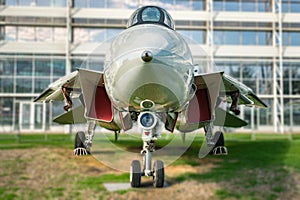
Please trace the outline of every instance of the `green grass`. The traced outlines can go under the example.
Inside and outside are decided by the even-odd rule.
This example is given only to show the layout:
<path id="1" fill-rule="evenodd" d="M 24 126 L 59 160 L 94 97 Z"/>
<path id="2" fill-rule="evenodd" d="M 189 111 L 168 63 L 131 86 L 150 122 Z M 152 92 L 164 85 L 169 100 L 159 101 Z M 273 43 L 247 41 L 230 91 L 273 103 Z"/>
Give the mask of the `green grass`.
<path id="1" fill-rule="evenodd" d="M 87 188 L 95 190 L 105 190 L 103 186 L 103 183 L 110 182 L 127 182 L 129 179 L 129 173 L 124 173 L 119 175 L 113 174 L 107 174 L 95 177 L 90 177 L 84 178 L 77 183 L 77 186 L 80 188 Z"/>
<path id="2" fill-rule="evenodd" d="M 215 166 L 214 169 L 207 173 L 188 173 L 178 176 L 175 181 L 195 180 L 201 182 L 214 182 L 231 183 L 224 186 L 225 189 L 215 191 L 215 195 L 221 199 L 225 199 L 231 197 L 241 199 L 276 199 L 281 192 L 287 192 L 286 182 L 291 181 L 287 178 L 291 171 L 295 171 L 300 172 L 300 144 L 298 140 L 289 141 L 286 137 L 274 135 L 261 135 L 254 141 L 245 139 L 251 137 L 248 135 L 235 135 L 238 137 L 232 136 L 232 140 L 227 140 L 226 145 L 229 151 L 229 155 L 224 157 L 218 157 L 221 161 L 215 162 Z M 196 140 L 189 149 L 189 151 L 184 154 L 180 160 L 181 164 L 185 162 L 188 164 L 195 159 L 192 155 L 196 156 L 199 149 Z M 203 159 L 208 162 L 216 157 L 210 156 Z M 269 188 L 269 191 L 260 190 L 259 188 Z M 243 191 L 242 193 L 236 191 Z"/>
<path id="3" fill-rule="evenodd" d="M 3 150 L 8 149 L 26 149 L 42 147 L 53 147 L 68 148 L 72 148 L 73 144 L 73 137 L 69 135 L 65 134 L 49 134 L 45 136 L 45 134 L 23 134 L 19 136 L 10 134 L 0 134 L 0 150 L 3 149 Z"/>
<path id="4" fill-rule="evenodd" d="M 217 183 L 220 187 L 215 189 L 214 196 L 220 199 L 278 199 L 280 194 L 288 192 L 289 187 L 293 187 L 294 183 L 291 177 L 295 173 L 300 174 L 300 135 L 293 135 L 293 140 L 288 140 L 287 135 L 273 134 L 255 134 L 256 140 L 251 140 L 251 134 L 229 134 L 225 135 L 225 143 L 229 151 L 229 155 L 220 157 L 216 157 L 210 155 L 202 159 L 198 159 L 198 153 L 204 137 L 199 134 L 194 139 L 191 145 L 185 153 L 177 160 L 172 164 L 173 166 L 188 165 L 195 167 L 205 166 L 205 163 L 212 163 L 214 167 L 204 173 L 185 173 L 171 178 L 166 176 L 166 181 L 172 184 L 181 183 L 188 181 L 197 181 L 203 183 Z M 0 150 L 21 149 L 50 148 L 60 148 L 72 150 L 73 146 L 73 138 L 68 135 L 48 135 L 46 140 L 44 135 L 30 134 L 21 136 L 19 141 L 11 135 L 1 135 L 0 142 Z M 125 173 L 117 175 L 109 173 L 98 176 L 86 176 L 82 174 L 71 184 L 75 191 L 71 196 L 75 198 L 77 194 L 83 194 L 87 190 L 91 191 L 95 193 L 101 191 L 103 192 L 99 197 L 100 199 L 109 194 L 103 186 L 103 182 L 127 182 L 129 179 L 129 174 Z M 131 135 L 121 134 L 118 142 L 114 142 L 114 134 L 107 134 L 106 137 L 119 147 L 128 149 L 138 153 L 142 147 L 140 135 Z M 64 198 L 68 188 L 52 186 L 45 189 L 41 195 L 46 195 L 45 199 L 60 198 Z M 0 188 L 0 199 L 19 199 L 17 195 L 26 193 L 19 188 L 4 186 Z M 14 169 L 15 165 L 29 162 L 19 159 L 9 160 L 2 164 L 3 168 L 12 169 L 17 173 L 22 169 Z M 158 148 L 168 145 L 175 135 L 163 135 L 161 139 L 156 143 Z M 32 190 L 28 192 L 27 198 L 31 196 L 36 197 L 38 191 Z M 19 177 L 23 182 L 30 181 L 27 176 L 23 175 Z M 7 177 L 7 172 L 1 172 L 0 177 Z M 118 195 L 123 195 L 128 191 L 118 191 Z M 13 185 L 14 180 L 10 180 L 7 184 Z M 179 139 L 178 144 L 182 144 Z"/>

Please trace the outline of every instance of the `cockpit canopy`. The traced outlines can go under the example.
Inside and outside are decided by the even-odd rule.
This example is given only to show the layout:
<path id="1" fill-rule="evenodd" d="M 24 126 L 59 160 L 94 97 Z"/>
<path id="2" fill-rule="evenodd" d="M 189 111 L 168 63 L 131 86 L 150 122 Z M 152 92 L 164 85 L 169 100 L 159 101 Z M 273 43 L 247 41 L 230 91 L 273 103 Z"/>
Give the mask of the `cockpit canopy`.
<path id="1" fill-rule="evenodd" d="M 128 28 L 136 25 L 143 24 L 159 24 L 167 27 L 173 30 L 175 30 L 175 27 L 173 19 L 171 17 L 167 11 L 159 7 L 155 6 L 146 6 L 136 10 L 131 16 L 128 21 L 127 26 Z"/>

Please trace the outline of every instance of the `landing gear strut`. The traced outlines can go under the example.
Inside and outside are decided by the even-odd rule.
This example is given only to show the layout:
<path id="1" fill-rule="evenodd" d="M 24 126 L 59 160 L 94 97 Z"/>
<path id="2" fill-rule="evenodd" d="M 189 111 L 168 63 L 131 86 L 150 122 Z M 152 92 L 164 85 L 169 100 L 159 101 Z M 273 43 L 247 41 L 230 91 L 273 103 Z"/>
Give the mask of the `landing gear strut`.
<path id="1" fill-rule="evenodd" d="M 159 188 L 164 186 L 164 165 L 162 161 L 158 160 L 154 162 L 153 169 L 152 166 L 152 154 L 155 150 L 155 142 L 159 136 L 157 130 L 159 125 L 157 117 L 154 113 L 146 111 L 148 112 L 143 112 L 139 115 L 138 120 L 139 127 L 142 128 L 143 150 L 142 148 L 141 154 L 143 157 L 143 170 L 141 170 L 140 162 L 137 160 L 133 160 L 131 165 L 130 172 L 130 182 L 132 187 L 140 187 L 141 183 L 141 176 L 153 176 L 153 186 Z"/>

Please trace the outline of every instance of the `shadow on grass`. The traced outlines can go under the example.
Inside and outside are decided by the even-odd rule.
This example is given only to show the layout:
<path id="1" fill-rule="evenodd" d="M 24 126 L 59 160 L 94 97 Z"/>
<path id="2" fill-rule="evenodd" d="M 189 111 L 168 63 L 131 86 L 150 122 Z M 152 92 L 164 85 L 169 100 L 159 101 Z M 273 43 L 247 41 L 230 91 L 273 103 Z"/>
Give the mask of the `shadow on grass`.
<path id="1" fill-rule="evenodd" d="M 293 196 L 286 196 L 288 195 L 292 195 L 292 191 L 286 191 L 292 187 L 296 190 L 293 176 L 287 168 L 285 160 L 290 151 L 291 142 L 287 140 L 270 140 L 254 141 L 230 141 L 226 144 L 229 150 L 229 155 L 220 157 L 210 156 L 198 161 L 200 166 L 202 162 L 210 162 L 214 165 L 213 169 L 203 173 L 188 173 L 180 175 L 172 180 L 173 183 L 186 181 L 189 180 L 195 180 L 201 182 L 210 182 L 219 183 L 214 193 L 221 199 L 229 198 L 256 199 L 275 199 L 283 196 L 285 199 L 289 199 Z M 184 155 L 182 159 L 189 163 L 193 163 L 195 166 L 195 159 L 191 158 L 198 154 L 199 149 L 193 144 L 190 148 Z M 218 162 L 214 162 L 216 158 L 218 158 Z"/>

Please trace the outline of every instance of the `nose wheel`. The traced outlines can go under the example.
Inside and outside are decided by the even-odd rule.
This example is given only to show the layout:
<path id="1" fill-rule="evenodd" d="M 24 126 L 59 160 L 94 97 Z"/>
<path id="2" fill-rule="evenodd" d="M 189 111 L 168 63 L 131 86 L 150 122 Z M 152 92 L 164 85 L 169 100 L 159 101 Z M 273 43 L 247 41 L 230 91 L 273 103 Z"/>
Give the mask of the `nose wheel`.
<path id="1" fill-rule="evenodd" d="M 142 176 L 140 162 L 137 160 L 133 160 L 131 164 L 130 173 L 130 182 L 132 187 L 140 187 L 141 181 L 141 174 Z"/>
<path id="2" fill-rule="evenodd" d="M 164 165 L 162 161 L 158 160 L 154 162 L 153 177 L 153 186 L 157 188 L 160 188 L 164 186 Z"/>
<path id="3" fill-rule="evenodd" d="M 133 160 L 131 164 L 130 171 L 130 183 L 132 187 L 136 188 L 141 186 L 141 177 L 144 176 L 148 176 L 150 175 L 146 175 L 145 172 L 142 172 L 140 162 L 137 160 Z M 162 188 L 164 185 L 164 164 L 162 161 L 158 160 L 154 162 L 153 172 L 152 170 L 151 172 L 151 176 L 153 176 L 153 186 L 157 188 Z"/>

